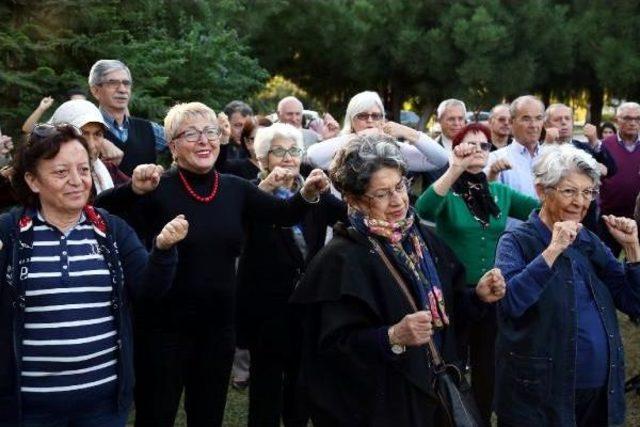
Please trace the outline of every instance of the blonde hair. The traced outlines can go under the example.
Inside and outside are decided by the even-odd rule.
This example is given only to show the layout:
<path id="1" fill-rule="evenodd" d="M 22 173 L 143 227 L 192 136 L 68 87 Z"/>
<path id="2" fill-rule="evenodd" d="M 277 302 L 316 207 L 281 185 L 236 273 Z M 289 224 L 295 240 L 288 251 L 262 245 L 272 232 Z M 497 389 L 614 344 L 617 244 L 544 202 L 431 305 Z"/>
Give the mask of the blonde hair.
<path id="1" fill-rule="evenodd" d="M 164 128 L 166 141 L 169 142 L 173 140 L 178 132 L 184 121 L 196 118 L 203 118 L 208 120 L 217 125 L 217 117 L 215 112 L 211 108 L 200 102 L 190 102 L 188 103 L 180 103 L 175 105 L 168 111 L 164 121 Z"/>

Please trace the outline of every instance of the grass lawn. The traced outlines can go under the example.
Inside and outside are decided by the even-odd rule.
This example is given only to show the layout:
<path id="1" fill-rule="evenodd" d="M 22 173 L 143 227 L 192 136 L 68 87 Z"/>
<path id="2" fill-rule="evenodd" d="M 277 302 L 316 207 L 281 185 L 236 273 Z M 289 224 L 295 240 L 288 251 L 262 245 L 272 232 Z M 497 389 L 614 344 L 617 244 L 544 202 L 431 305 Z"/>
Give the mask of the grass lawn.
<path id="1" fill-rule="evenodd" d="M 626 316 L 620 315 L 619 319 L 625 345 L 627 376 L 629 378 L 640 373 L 640 327 L 631 323 Z M 246 422 L 248 399 L 248 390 L 240 392 L 230 389 L 228 395 L 227 405 L 225 413 L 224 427 L 237 427 L 246 426 Z M 630 427 L 640 426 L 640 396 L 633 394 L 627 394 L 627 412 L 626 425 Z M 186 422 L 184 412 L 180 409 L 175 425 L 177 427 L 186 427 Z M 134 419 L 135 414 L 131 414 L 130 421 Z"/>

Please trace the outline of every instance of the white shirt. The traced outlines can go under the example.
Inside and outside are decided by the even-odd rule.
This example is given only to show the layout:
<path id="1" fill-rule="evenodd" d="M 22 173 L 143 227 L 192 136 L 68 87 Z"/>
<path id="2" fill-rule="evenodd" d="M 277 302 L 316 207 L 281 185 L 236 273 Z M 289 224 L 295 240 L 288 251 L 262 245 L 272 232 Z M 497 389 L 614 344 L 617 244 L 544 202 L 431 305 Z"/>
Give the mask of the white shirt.
<path id="1" fill-rule="evenodd" d="M 500 159 L 504 159 L 508 160 L 513 169 L 501 172 L 499 176 L 498 181 L 521 193 L 537 198 L 534 182 L 533 169 L 533 164 L 540 153 L 540 143 L 537 144 L 532 156 L 528 148 L 518 142 L 514 139 L 511 144 L 490 153 L 487 166 L 484 172 L 488 174 L 490 165 Z"/>
<path id="2" fill-rule="evenodd" d="M 437 170 L 447 165 L 448 161 L 448 155 L 445 149 L 424 133 L 419 132 L 419 140 L 414 144 L 405 143 L 399 142 L 400 150 L 406 161 L 408 170 L 415 172 L 423 172 Z M 306 153 L 306 162 L 313 166 L 324 170 L 328 170 L 336 152 L 346 144 L 355 134 L 343 135 L 320 142 L 309 147 Z"/>

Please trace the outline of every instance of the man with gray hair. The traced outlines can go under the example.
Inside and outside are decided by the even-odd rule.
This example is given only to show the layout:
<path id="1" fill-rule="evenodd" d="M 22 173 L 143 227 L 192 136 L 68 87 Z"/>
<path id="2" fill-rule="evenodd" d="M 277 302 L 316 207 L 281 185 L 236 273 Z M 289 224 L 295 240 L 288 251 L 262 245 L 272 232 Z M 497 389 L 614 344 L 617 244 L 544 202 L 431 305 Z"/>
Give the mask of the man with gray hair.
<path id="1" fill-rule="evenodd" d="M 130 71 L 124 63 L 118 60 L 107 60 L 103 59 L 96 62 L 91 68 L 88 80 L 91 92 L 98 101 L 100 109 L 108 128 L 104 136 L 124 152 L 124 156 L 118 168 L 128 175 L 131 175 L 136 165 L 148 163 L 156 163 L 157 153 L 166 149 L 166 144 L 163 127 L 156 123 L 129 115 L 128 105 L 131 97 L 132 79 Z"/>
<path id="2" fill-rule="evenodd" d="M 602 142 L 603 148 L 609 152 L 615 162 L 617 170 L 615 175 L 606 177 L 602 182 L 601 189 L 601 214 L 606 215 L 612 215 L 633 218 L 635 201 L 640 191 L 640 175 L 639 171 L 640 159 L 640 105 L 635 102 L 624 102 L 617 109 L 615 120 L 618 125 L 618 133 L 609 137 Z M 608 231 L 606 227 L 601 227 L 601 238 L 612 250 L 616 256 L 620 253 L 621 247 Z"/>
<path id="3" fill-rule="evenodd" d="M 279 101 L 277 108 L 277 114 L 279 122 L 291 124 L 302 131 L 305 149 L 319 141 L 320 137 L 317 133 L 309 129 L 302 128 L 303 110 L 303 104 L 299 99 L 293 96 L 287 96 Z"/>
<path id="4" fill-rule="evenodd" d="M 520 192 L 533 197 L 537 197 L 532 170 L 534 161 L 539 156 L 540 138 L 543 126 L 544 112 L 544 104 L 536 97 L 529 95 L 517 97 L 510 105 L 510 122 L 512 126 L 513 142 L 509 145 L 490 153 L 487 167 L 485 172 L 490 181 L 498 180 L 504 184 Z"/>
<path id="5" fill-rule="evenodd" d="M 464 102 L 453 98 L 442 101 L 439 105 L 436 111 L 436 118 L 441 127 L 441 135 L 435 140 L 449 152 L 452 150 L 452 141 L 460 130 L 466 125 L 466 107 Z"/>

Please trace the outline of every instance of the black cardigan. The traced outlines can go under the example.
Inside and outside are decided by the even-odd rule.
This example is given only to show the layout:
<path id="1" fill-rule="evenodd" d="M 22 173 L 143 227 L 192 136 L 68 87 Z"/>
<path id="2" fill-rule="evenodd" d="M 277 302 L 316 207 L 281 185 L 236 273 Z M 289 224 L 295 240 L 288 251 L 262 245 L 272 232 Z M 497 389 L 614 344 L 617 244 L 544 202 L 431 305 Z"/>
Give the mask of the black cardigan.
<path id="1" fill-rule="evenodd" d="M 279 314 L 284 310 L 295 286 L 309 261 L 318 253 L 325 243 L 327 226 L 332 226 L 338 221 L 347 221 L 347 213 L 346 204 L 329 193 L 321 194 L 319 203 L 312 205 L 300 223 L 307 248 L 307 255 L 305 259 L 294 239 L 291 228 L 275 226 L 257 218 L 249 223 L 247 229 L 247 238 L 238 266 L 238 304 L 237 317 L 239 346 L 245 346 L 258 329 L 255 327 L 256 323 Z"/>
<path id="2" fill-rule="evenodd" d="M 432 424 L 434 403 L 431 382 L 432 376 L 425 347 L 411 347 L 401 356 L 392 356 L 382 350 L 379 332 L 396 323 L 413 311 L 400 288 L 366 237 L 352 229 L 348 229 L 333 239 L 310 264 L 304 278 L 292 297 L 292 302 L 303 304 L 304 311 L 301 374 L 301 382 L 312 408 L 312 420 L 319 418 L 332 425 L 403 426 Z M 451 323 L 442 333 L 441 353 L 448 362 L 456 362 L 455 326 L 463 319 L 477 318 L 484 308 L 472 289 L 466 289 L 464 281 L 464 268 L 444 242 L 424 227 L 419 226 L 437 270 Z"/>

